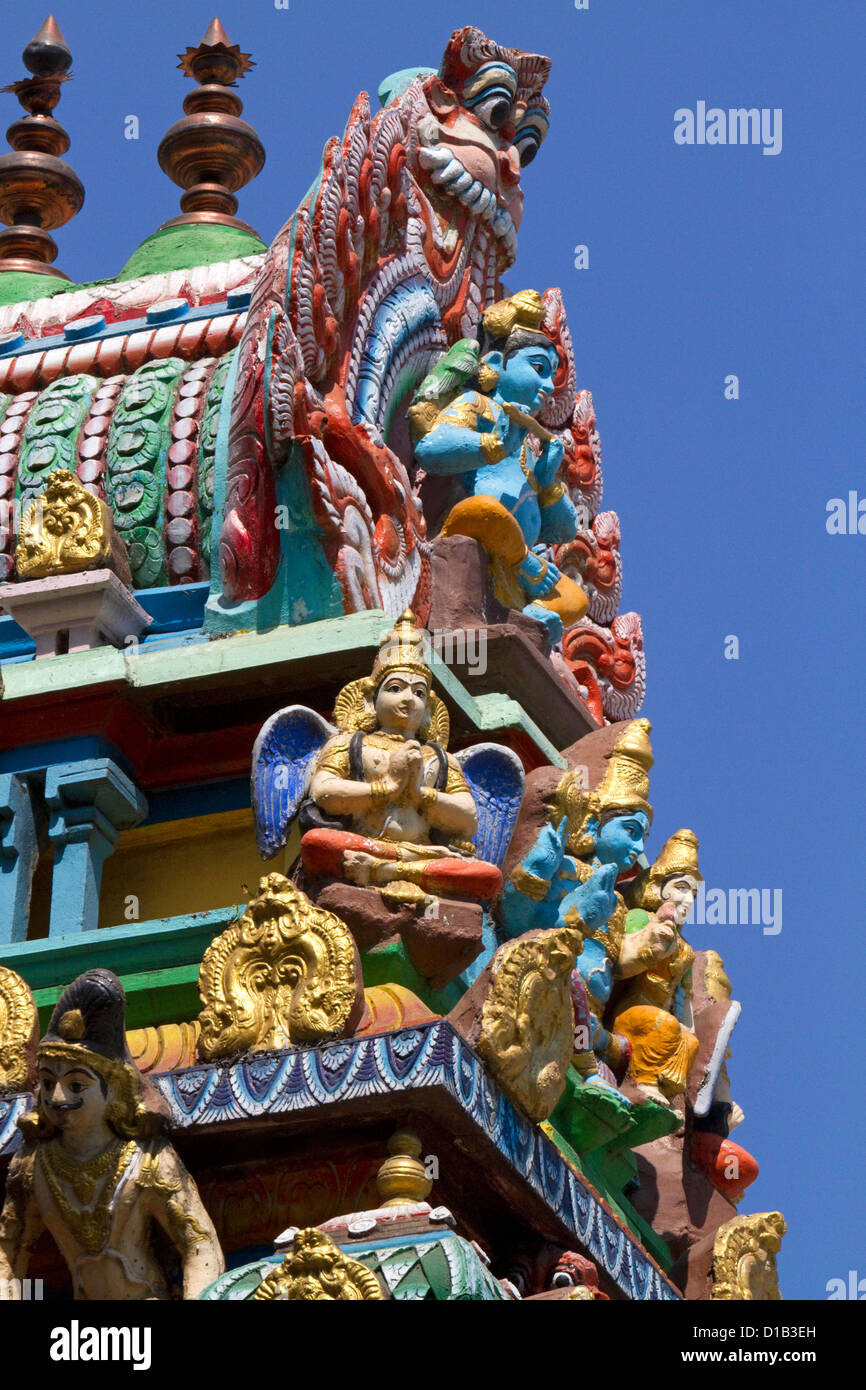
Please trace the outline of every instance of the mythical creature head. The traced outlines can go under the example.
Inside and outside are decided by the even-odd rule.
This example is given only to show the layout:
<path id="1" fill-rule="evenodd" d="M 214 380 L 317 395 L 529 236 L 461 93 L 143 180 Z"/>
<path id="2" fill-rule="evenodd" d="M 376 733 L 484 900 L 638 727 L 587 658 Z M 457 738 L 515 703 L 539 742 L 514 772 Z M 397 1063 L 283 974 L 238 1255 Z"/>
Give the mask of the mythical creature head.
<path id="1" fill-rule="evenodd" d="M 523 204 L 521 170 L 531 162 L 547 132 L 550 108 L 542 92 L 550 70 L 550 59 L 501 46 L 470 25 L 452 33 L 438 72 L 426 75 L 423 84 L 428 113 L 418 121 L 419 147 L 417 153 L 425 192 L 444 231 L 444 252 L 454 251 L 472 218 L 487 223 L 500 246 L 500 268 L 513 264 Z"/>

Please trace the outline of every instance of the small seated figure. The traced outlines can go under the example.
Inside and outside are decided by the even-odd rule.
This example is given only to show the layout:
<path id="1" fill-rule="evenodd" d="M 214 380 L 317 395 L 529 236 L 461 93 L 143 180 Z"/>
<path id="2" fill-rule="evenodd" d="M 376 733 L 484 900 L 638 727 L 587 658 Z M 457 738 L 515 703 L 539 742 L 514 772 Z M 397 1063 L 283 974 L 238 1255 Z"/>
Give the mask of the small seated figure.
<path id="1" fill-rule="evenodd" d="M 694 952 L 679 933 L 694 903 L 701 877 L 698 865 L 698 839 L 691 830 L 683 829 L 670 836 L 650 869 L 640 896 L 641 906 L 628 913 L 625 924 L 624 951 L 620 957 L 618 976 L 631 981 L 615 1002 L 612 1030 L 627 1039 L 631 1048 L 630 1073 L 636 1085 L 648 1096 L 666 1105 L 683 1093 L 698 1050 L 698 1040 L 692 1029 L 691 974 Z"/>
<path id="2" fill-rule="evenodd" d="M 508 607 L 517 608 L 544 624 L 553 643 L 586 613 L 589 601 L 581 588 L 536 550 L 574 539 L 578 526 L 577 511 L 557 474 L 564 455 L 564 444 L 535 418 L 552 392 L 560 354 L 543 330 L 544 305 L 537 291 L 524 291 L 489 307 L 483 314 L 479 348 L 467 340 L 457 344 L 420 387 L 410 414 L 417 462 L 429 474 L 460 477 L 468 496 L 453 507 L 442 526 L 441 536 L 464 535 L 480 541 L 490 557 L 496 596 Z M 451 387 L 446 405 L 434 399 L 441 386 Z M 462 376 L 468 388 L 454 392 L 452 384 Z M 529 435 L 541 444 L 540 454 L 529 447 Z"/>
<path id="3" fill-rule="evenodd" d="M 164 1120 L 142 1104 L 142 1080 L 128 1052 L 124 1028 L 126 1000 L 119 980 L 109 971 L 96 968 L 79 977 L 62 994 L 38 1050 L 36 1111 L 18 1120 L 26 1142 L 11 1161 L 0 1225 L 0 1289 L 13 1290 L 26 1275 L 31 1249 L 44 1227 L 51 1233 L 70 1271 L 76 1300 L 165 1300 L 172 1297 L 167 1272 L 153 1238 L 154 1226 L 161 1227 L 181 1259 L 184 1299 L 192 1299 L 225 1268 L 216 1233 L 193 1181 L 163 1133 Z"/>
<path id="4" fill-rule="evenodd" d="M 311 874 L 338 877 L 358 885 L 379 888 L 385 896 L 404 902 L 439 896 L 485 900 L 497 895 L 503 882 L 499 868 L 477 857 L 471 839 L 477 828 L 476 804 L 458 761 L 446 752 L 449 719 L 444 705 L 432 689 L 432 674 L 424 659 L 423 637 L 408 610 L 383 642 L 370 678 L 353 682 L 341 691 L 334 712 L 339 732 L 327 741 L 314 760 L 308 799 L 301 807 L 301 860 Z"/>

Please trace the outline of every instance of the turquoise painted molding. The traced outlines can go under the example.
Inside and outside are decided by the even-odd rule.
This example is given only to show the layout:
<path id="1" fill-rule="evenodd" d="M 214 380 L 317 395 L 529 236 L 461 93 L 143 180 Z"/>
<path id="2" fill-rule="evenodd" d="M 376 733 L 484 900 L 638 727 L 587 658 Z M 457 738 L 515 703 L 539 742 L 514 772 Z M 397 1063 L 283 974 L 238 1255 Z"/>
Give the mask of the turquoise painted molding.
<path id="1" fill-rule="evenodd" d="M 8 772 L 0 774 L 0 943 L 20 941 L 27 936 L 32 879 L 38 858 L 38 840 L 31 788 L 25 779 Z"/>
<path id="2" fill-rule="evenodd" d="M 170 644 L 194 639 L 205 640 L 201 634 L 205 602 L 208 594 L 208 584 L 200 582 L 186 585 L 134 590 L 134 598 L 153 620 L 142 636 L 140 646 L 151 646 L 156 643 Z M 4 666 L 9 662 L 31 661 L 34 657 L 35 643 L 8 614 L 0 617 L 0 661 Z"/>
<path id="3" fill-rule="evenodd" d="M 290 627 L 284 625 L 267 632 L 243 632 L 180 649 L 124 651 L 106 647 L 12 666 L 5 669 L 6 688 L 3 703 L 107 684 L 127 685 L 140 690 L 187 685 L 219 675 L 304 662 L 317 655 L 359 650 L 374 653 L 393 620 L 381 610 L 370 610 Z M 501 694 L 472 695 L 434 650 L 429 658 L 437 683 L 463 714 L 469 726 L 485 737 L 507 730 L 520 730 L 532 741 L 546 761 L 563 768 L 567 765 L 552 743 L 516 700 Z"/>
<path id="4" fill-rule="evenodd" d="M 0 961 L 17 972 L 34 992 L 67 984 L 87 969 L 97 966 L 113 970 L 117 975 L 142 974 L 199 963 L 212 939 L 245 911 L 246 903 L 210 911 L 119 925 L 111 928 L 92 930 L 4 946 L 0 952 Z"/>
<path id="5" fill-rule="evenodd" d="M 49 935 L 53 937 L 96 928 L 99 912 L 99 897 L 103 863 L 112 852 L 121 831 L 137 825 L 147 813 L 147 801 L 135 785 L 111 758 L 98 758 L 77 762 L 55 764 L 46 769 L 45 802 L 49 815 L 48 835 L 55 851 L 53 868 Z"/>

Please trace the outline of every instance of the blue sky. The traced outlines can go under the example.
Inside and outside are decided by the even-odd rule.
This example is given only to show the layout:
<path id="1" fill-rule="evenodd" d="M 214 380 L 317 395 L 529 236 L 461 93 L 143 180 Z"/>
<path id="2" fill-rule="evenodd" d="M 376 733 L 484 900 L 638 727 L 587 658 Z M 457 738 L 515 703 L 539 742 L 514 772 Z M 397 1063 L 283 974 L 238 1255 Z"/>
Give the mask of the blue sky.
<path id="1" fill-rule="evenodd" d="M 709 887 L 781 889 L 783 930 L 765 935 L 760 924 L 690 928 L 692 945 L 719 949 L 744 1012 L 734 1037 L 733 1090 L 747 1117 L 736 1136 L 762 1164 L 741 1210 L 782 1209 L 790 1225 L 779 1262 L 785 1297 L 823 1299 L 827 1280 L 866 1270 L 861 1172 L 863 951 L 861 934 L 864 645 L 862 622 L 866 535 L 827 535 L 826 502 L 866 485 L 854 414 L 862 399 L 862 225 L 863 74 L 866 11 L 858 0 L 732 0 L 711 7 L 668 0 L 592 0 L 584 12 L 569 3 L 367 4 L 222 0 L 219 13 L 231 37 L 258 62 L 239 93 L 268 150 L 265 170 L 241 196 L 240 213 L 269 241 L 312 182 L 326 138 L 341 131 L 356 92 L 409 65 L 437 66 L 451 29 L 474 22 L 501 42 L 552 55 L 550 135 L 524 180 L 527 207 L 510 288 L 562 286 L 576 349 L 579 382 L 594 394 L 604 453 L 605 504 L 621 516 L 625 610 L 643 614 L 654 749 L 652 849 L 680 825 L 697 830 Z M 215 4 L 58 0 L 57 17 L 74 53 L 74 74 L 57 113 L 73 136 L 68 157 L 88 190 L 84 211 L 56 235 L 62 268 L 76 281 L 112 275 L 144 237 L 177 211 L 178 190 L 157 169 L 156 147 L 190 87 L 175 69 L 176 53 L 199 41 Z M 783 144 L 775 157 L 754 146 L 680 146 L 674 143 L 674 111 L 698 104 L 783 109 Z M 45 15 L 44 1 L 20 0 L 4 20 L 3 82 L 23 75 L 17 55 Z M 123 139 L 124 117 L 139 116 L 141 139 Z M 740 399 L 724 399 L 725 376 L 738 375 Z M 574 270 L 577 244 L 589 247 L 589 269 Z M 724 659 L 725 638 L 739 638 L 739 660 Z"/>

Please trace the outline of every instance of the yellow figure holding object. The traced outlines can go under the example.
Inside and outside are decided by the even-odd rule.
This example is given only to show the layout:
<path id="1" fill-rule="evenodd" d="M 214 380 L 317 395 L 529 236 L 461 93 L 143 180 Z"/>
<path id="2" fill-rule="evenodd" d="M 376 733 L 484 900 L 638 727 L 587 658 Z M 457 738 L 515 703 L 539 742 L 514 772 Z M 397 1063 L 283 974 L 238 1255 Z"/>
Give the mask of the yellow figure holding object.
<path id="1" fill-rule="evenodd" d="M 701 877 L 698 865 L 698 841 L 692 830 L 677 830 L 667 841 L 649 871 L 639 907 L 628 914 L 625 930 L 630 949 L 624 956 L 631 965 L 619 970 L 632 976 L 624 992 L 615 1000 L 612 1030 L 628 1039 L 632 1050 L 630 1073 L 643 1093 L 666 1104 L 684 1092 L 699 1044 L 692 1029 L 691 974 L 694 953 L 679 933 L 691 909 Z"/>
<path id="2" fill-rule="evenodd" d="M 543 329 L 544 305 L 538 292 L 527 290 L 490 306 L 483 314 L 479 344 L 466 340 L 456 344 L 421 385 L 409 415 L 417 461 L 428 474 L 460 477 L 469 496 L 452 507 L 442 527 L 442 536 L 464 535 L 479 541 L 489 554 L 496 596 L 509 607 L 517 607 L 544 624 L 554 642 L 586 613 L 588 601 L 582 589 L 537 551 L 575 538 L 579 516 L 563 482 L 556 477 L 564 455 L 564 444 L 535 418 L 553 392 L 560 354 Z"/>

